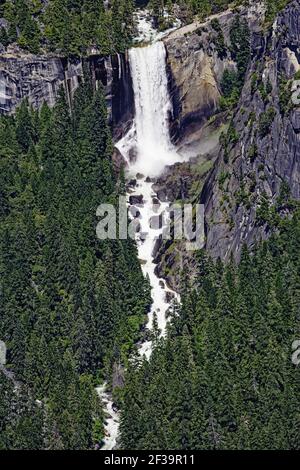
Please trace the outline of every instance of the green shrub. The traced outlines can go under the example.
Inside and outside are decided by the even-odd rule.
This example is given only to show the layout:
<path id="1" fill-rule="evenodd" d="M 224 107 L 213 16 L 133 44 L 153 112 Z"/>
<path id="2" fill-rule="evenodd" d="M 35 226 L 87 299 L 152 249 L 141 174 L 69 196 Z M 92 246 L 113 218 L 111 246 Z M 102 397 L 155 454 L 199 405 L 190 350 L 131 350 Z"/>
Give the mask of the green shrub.
<path id="1" fill-rule="evenodd" d="M 218 183 L 219 181 L 219 186 L 222 187 L 223 187 L 223 186 L 225 182 L 228 178 L 229 177 L 229 173 L 227 172 L 222 171 L 219 176 Z"/>
<path id="2" fill-rule="evenodd" d="M 266 12 L 266 22 L 268 23 L 272 23 L 275 19 L 276 15 L 279 14 L 277 13 L 286 7 L 286 5 L 292 0 L 266 0 L 267 11 Z"/>
<path id="3" fill-rule="evenodd" d="M 285 114 L 290 110 L 291 106 L 291 90 L 292 82 L 282 77 L 280 77 L 279 82 L 279 101 L 280 111 L 283 116 Z"/>
<path id="4" fill-rule="evenodd" d="M 270 96 L 270 95 L 272 92 L 272 85 L 269 79 L 265 85 L 262 81 L 258 87 L 258 89 L 264 102 L 266 102 Z"/>
<path id="5" fill-rule="evenodd" d="M 10 41 L 9 42 L 9 37 L 7 32 L 5 28 L 3 27 L 1 27 L 0 32 L 0 44 L 1 44 L 5 47 L 7 47 L 8 46 Z"/>
<path id="6" fill-rule="evenodd" d="M 253 95 L 256 90 L 257 90 L 259 79 L 257 72 L 254 72 L 251 78 L 251 92 Z"/>
<path id="7" fill-rule="evenodd" d="M 251 51 L 250 46 L 250 33 L 249 28 L 245 19 L 241 20 L 238 15 L 234 20 L 230 30 L 230 36 L 232 55 L 237 64 L 239 78 L 241 87 L 242 86 L 248 66 L 250 59 L 250 55 Z"/>
<path id="8" fill-rule="evenodd" d="M 221 59 L 222 58 L 226 57 L 227 53 L 227 48 L 225 42 L 224 36 L 219 22 L 218 19 L 214 19 L 211 21 L 211 25 L 214 30 L 217 34 L 215 41 L 216 51 L 217 49 L 218 55 Z"/>
<path id="9" fill-rule="evenodd" d="M 251 162 L 253 162 L 257 157 L 258 151 L 257 146 L 258 145 L 254 144 L 250 146 L 248 152 L 248 156 Z"/>
<path id="10" fill-rule="evenodd" d="M 259 207 L 257 208 L 256 215 L 256 220 L 258 225 L 262 225 L 270 220 L 270 207 L 269 202 L 265 194 L 261 198 Z"/>
<path id="11" fill-rule="evenodd" d="M 250 36 L 248 27 L 245 21 L 241 21 L 238 16 L 233 22 L 230 30 L 231 50 L 232 56 L 237 64 L 237 71 L 228 69 L 225 69 L 221 82 L 221 88 L 223 95 L 222 99 L 220 101 L 220 106 L 222 110 L 232 109 L 237 106 L 242 88 L 244 84 L 245 76 L 250 58 Z M 211 23 L 216 31 L 218 31 L 220 27 L 218 21 L 213 20 Z"/>
<path id="12" fill-rule="evenodd" d="M 300 70 L 299 70 L 295 73 L 294 78 L 294 80 L 300 80 Z"/>
<path id="13" fill-rule="evenodd" d="M 237 143 L 239 139 L 239 135 L 234 126 L 233 123 L 231 123 L 228 130 L 227 135 L 227 142 L 233 144 L 233 145 Z"/>
<path id="14" fill-rule="evenodd" d="M 221 84 L 221 89 L 223 94 L 226 98 L 230 96 L 233 92 L 234 90 L 238 88 L 238 75 L 236 71 L 235 70 L 225 69 L 225 70 L 222 77 Z"/>
<path id="15" fill-rule="evenodd" d="M 265 137 L 268 133 L 269 132 L 274 119 L 276 115 L 276 110 L 272 107 L 270 107 L 267 111 L 262 113 L 259 118 L 259 133 L 260 137 Z"/>

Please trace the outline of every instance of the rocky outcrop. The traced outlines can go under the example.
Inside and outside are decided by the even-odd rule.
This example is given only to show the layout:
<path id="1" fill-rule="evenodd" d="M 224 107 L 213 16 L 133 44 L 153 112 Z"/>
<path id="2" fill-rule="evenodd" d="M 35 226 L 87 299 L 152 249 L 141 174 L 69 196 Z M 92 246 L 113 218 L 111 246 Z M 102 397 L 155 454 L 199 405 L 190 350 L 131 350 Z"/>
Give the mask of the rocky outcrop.
<path id="1" fill-rule="evenodd" d="M 163 174 L 156 179 L 152 188 L 160 200 L 178 204 L 185 203 L 195 203 L 215 160 L 218 150 L 217 145 L 210 153 L 193 158 L 188 162 L 183 162 L 166 168 Z M 172 238 L 166 240 L 159 238 L 154 245 L 153 254 L 154 261 L 157 265 L 155 271 L 158 277 L 165 278 L 169 287 L 178 292 L 181 282 L 182 270 L 187 269 L 192 276 L 194 271 L 195 259 L 193 251 L 187 251 L 187 244 L 185 239 L 179 240 L 174 240 Z"/>
<path id="2" fill-rule="evenodd" d="M 39 108 L 44 101 L 50 106 L 54 105 L 58 91 L 62 85 L 71 104 L 74 94 L 80 82 L 83 78 L 83 69 L 85 65 L 90 69 L 92 75 L 95 88 L 101 83 L 104 87 L 108 108 L 110 121 L 113 127 L 116 140 L 127 130 L 133 118 L 134 112 L 134 103 L 132 85 L 129 65 L 126 54 L 120 54 L 108 57 L 97 55 L 92 55 L 85 59 L 66 59 L 61 57 L 43 56 L 37 56 L 23 53 L 17 49 L 9 49 L 0 56 L 0 112 L 5 113 L 13 113 L 18 105 L 24 98 L 28 98 L 29 102 L 35 108 Z"/>
<path id="3" fill-rule="evenodd" d="M 229 132 L 223 142 L 223 147 L 216 162 L 215 166 L 202 191 L 201 200 L 205 205 L 206 223 L 207 230 L 206 247 L 213 256 L 227 259 L 233 254 L 238 260 L 243 244 L 247 244 L 251 249 L 257 241 L 267 238 L 276 227 L 276 218 L 289 213 L 290 207 L 288 188 L 292 199 L 300 199 L 300 110 L 296 90 L 295 73 L 300 70 L 300 0 L 294 0 L 280 13 L 271 30 L 266 33 L 255 32 L 252 37 L 252 58 L 238 107 L 231 124 Z"/>
<path id="4" fill-rule="evenodd" d="M 242 7 L 212 15 L 208 20 L 203 23 L 196 22 L 173 32 L 165 40 L 167 52 L 167 62 L 170 94 L 173 102 L 173 114 L 171 120 L 171 133 L 174 144 L 183 145 L 187 142 L 202 142 L 202 132 L 210 118 L 214 116 L 219 107 L 219 102 L 222 95 L 221 85 L 224 69 L 233 70 L 237 68 L 231 52 L 230 30 L 234 20 L 238 16 L 246 20 L 253 35 L 262 30 L 260 24 L 264 11 L 264 5 L 250 0 L 246 7 Z"/>
<path id="5" fill-rule="evenodd" d="M 157 178 L 152 188 L 157 195 L 159 201 L 164 202 L 186 201 L 190 200 L 193 194 L 193 187 L 195 190 L 195 184 L 199 181 L 200 177 L 206 175 L 213 165 L 214 157 L 213 152 L 212 154 L 197 158 L 193 158 L 188 162 L 178 163 L 170 167 L 166 168 L 162 175 Z"/>
<path id="6" fill-rule="evenodd" d="M 216 33 L 208 21 L 204 26 L 199 25 L 197 30 L 188 35 L 181 36 L 177 31 L 176 37 L 171 36 L 165 40 L 167 52 L 170 94 L 173 102 L 173 112 L 171 130 L 173 141 L 178 144 L 185 142 L 193 134 L 199 139 L 199 131 L 211 116 L 215 114 L 221 97 L 220 84 L 225 68 L 236 68 L 229 53 L 222 56 L 218 52 L 216 42 Z M 221 15 L 219 20 L 222 27 L 225 40 L 228 46 L 228 26 L 234 15 L 231 11 Z"/>

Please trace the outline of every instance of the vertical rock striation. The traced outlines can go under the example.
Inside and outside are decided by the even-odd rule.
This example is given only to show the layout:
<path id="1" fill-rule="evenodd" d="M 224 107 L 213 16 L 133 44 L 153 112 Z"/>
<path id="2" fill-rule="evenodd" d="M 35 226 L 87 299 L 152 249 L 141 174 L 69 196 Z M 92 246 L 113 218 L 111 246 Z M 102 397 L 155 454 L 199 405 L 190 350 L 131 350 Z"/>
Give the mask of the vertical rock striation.
<path id="1" fill-rule="evenodd" d="M 98 55 L 92 55 L 85 59 L 67 59 L 62 57 L 42 56 L 21 53 L 18 49 L 6 51 L 0 58 L 0 113 L 13 113 L 22 100 L 26 98 L 34 108 L 38 108 L 45 102 L 52 107 L 55 103 L 58 91 L 63 85 L 68 99 L 71 105 L 74 93 L 83 77 L 83 66 L 85 62 L 90 69 L 95 87 L 101 83 L 104 87 L 109 113 L 110 121 L 113 127 L 116 140 L 125 132 L 134 115 L 134 105 L 132 84 L 129 65 L 126 54 L 122 54 L 106 57 Z"/>
<path id="2" fill-rule="evenodd" d="M 266 32 L 252 31 L 252 58 L 237 110 L 231 123 L 230 130 L 223 142 L 222 148 L 213 170 L 202 191 L 201 200 L 205 205 L 207 234 L 206 247 L 213 256 L 227 259 L 233 254 L 238 260 L 243 245 L 253 246 L 258 241 L 267 238 L 272 230 L 276 228 L 275 217 L 288 214 L 290 209 L 286 193 L 288 188 L 293 199 L 300 199 L 300 108 L 293 96 L 293 90 L 297 89 L 296 72 L 300 71 L 300 0 L 294 0 L 279 14 L 271 29 Z"/>

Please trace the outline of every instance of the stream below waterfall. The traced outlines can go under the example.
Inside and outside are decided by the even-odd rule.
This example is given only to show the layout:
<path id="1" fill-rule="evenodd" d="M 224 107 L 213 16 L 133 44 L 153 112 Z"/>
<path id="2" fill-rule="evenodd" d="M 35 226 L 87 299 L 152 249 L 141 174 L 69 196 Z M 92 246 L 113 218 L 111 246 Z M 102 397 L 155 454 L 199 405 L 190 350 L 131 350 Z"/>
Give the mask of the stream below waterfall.
<path id="1" fill-rule="evenodd" d="M 133 187 L 128 188 L 127 199 L 129 211 L 138 209 L 137 215 L 139 226 L 136 235 L 139 257 L 144 275 L 148 277 L 152 288 L 151 293 L 153 302 L 148 317 L 146 329 L 151 331 L 153 327 L 153 321 L 155 317 L 161 335 L 165 336 L 167 321 L 167 312 L 171 305 L 172 299 L 180 300 L 178 294 L 170 290 L 163 279 L 159 279 L 156 274 L 153 252 L 156 239 L 161 236 L 168 223 L 168 211 L 169 203 L 157 201 L 157 196 L 153 191 L 153 178 L 159 176 L 167 165 L 174 164 L 182 159 L 171 142 L 169 131 L 169 116 L 172 111 L 172 107 L 168 90 L 168 81 L 166 67 L 166 51 L 163 41 L 157 40 L 152 44 L 145 47 L 132 48 L 129 52 L 129 57 L 135 101 L 135 119 L 131 129 L 116 146 L 128 163 L 128 177 L 134 181 Z M 101 450 L 111 450 L 117 447 L 120 415 L 113 405 L 112 398 L 105 385 L 97 389 L 98 393 L 102 400 L 106 417 L 104 443 Z M 139 354 L 149 359 L 152 351 L 152 340 L 146 340 L 139 347 Z M 134 197 L 141 202 L 138 206 L 130 204 Z M 159 220 L 159 225 L 152 223 L 154 218 Z"/>

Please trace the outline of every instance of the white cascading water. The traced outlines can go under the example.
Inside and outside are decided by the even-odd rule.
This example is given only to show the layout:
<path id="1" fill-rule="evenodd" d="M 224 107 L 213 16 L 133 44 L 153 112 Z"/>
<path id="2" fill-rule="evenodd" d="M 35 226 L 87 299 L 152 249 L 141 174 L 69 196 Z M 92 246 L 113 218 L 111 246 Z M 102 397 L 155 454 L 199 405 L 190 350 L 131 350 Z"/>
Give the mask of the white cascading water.
<path id="1" fill-rule="evenodd" d="M 103 440 L 103 444 L 100 450 L 113 450 L 117 444 L 117 440 L 119 432 L 119 420 L 120 422 L 119 411 L 115 410 L 112 398 L 110 394 L 106 389 L 107 385 L 106 382 L 99 387 L 96 388 L 96 392 L 101 399 L 104 409 L 105 417 L 106 415 L 104 428 L 105 432 L 105 436 Z"/>
<path id="2" fill-rule="evenodd" d="M 154 212 L 153 199 L 156 195 L 152 189 L 153 184 L 148 178 L 157 176 L 162 172 L 166 165 L 170 165 L 181 159 L 170 139 L 169 130 L 169 114 L 172 109 L 168 91 L 168 83 L 166 67 L 166 53 L 164 43 L 156 42 L 149 46 L 130 49 L 129 55 L 135 100 L 135 108 L 136 112 L 134 125 L 128 133 L 116 146 L 127 160 L 129 175 L 137 177 L 137 183 L 134 189 L 127 193 L 129 205 L 129 196 L 143 196 L 143 202 L 139 210 L 140 229 L 136 236 L 139 258 L 141 260 L 143 273 L 148 276 L 151 284 L 153 305 L 148 317 L 147 329 L 152 330 L 154 316 L 156 315 L 157 323 L 162 335 L 165 335 L 167 320 L 166 314 L 170 306 L 170 298 L 178 298 L 177 294 L 169 289 L 163 280 L 159 279 L 155 273 L 155 265 L 153 261 L 153 251 L 155 243 L 155 238 L 161 234 L 167 222 L 167 213 L 168 203 L 161 203 L 158 212 Z M 119 414 L 113 407 L 112 399 L 103 386 L 97 390 L 103 401 L 107 417 L 105 427 L 105 438 L 102 450 L 110 450 L 115 448 L 117 443 L 119 427 Z M 152 349 L 152 343 L 150 339 L 141 344 L 139 349 L 140 355 L 149 359 Z M 151 217 L 160 215 L 162 223 L 158 229 L 151 228 Z M 133 149 L 134 161 L 129 161 Z M 142 234 L 149 234 L 144 240 Z"/>
<path id="3" fill-rule="evenodd" d="M 129 51 L 129 56 L 135 100 L 135 121 L 134 125 L 135 139 L 135 151 L 137 159 L 134 163 L 129 162 L 129 170 L 131 174 L 139 173 L 149 176 L 156 176 L 160 174 L 166 165 L 174 164 L 178 159 L 178 155 L 174 147 L 171 142 L 169 132 L 169 115 L 172 111 L 168 90 L 168 82 L 166 70 L 166 51 L 163 42 L 159 41 L 147 47 L 134 48 Z M 124 156 L 128 156 L 128 150 L 133 146 L 132 133 L 127 134 L 117 146 Z"/>
<path id="4" fill-rule="evenodd" d="M 166 166 L 176 163 L 181 158 L 170 140 L 169 125 L 169 116 L 172 111 L 172 107 L 168 90 L 168 81 L 166 67 L 166 51 L 163 42 L 159 41 L 147 47 L 130 49 L 129 55 L 135 100 L 135 120 L 133 128 L 117 146 L 123 155 L 127 158 L 129 169 L 129 174 L 133 176 L 138 175 L 137 183 L 133 192 L 128 193 L 128 204 L 130 196 L 143 196 L 143 202 L 139 210 L 140 230 L 136 237 L 138 246 L 139 259 L 142 263 L 142 271 L 149 277 L 152 290 L 152 296 L 153 304 L 148 318 L 147 329 L 152 330 L 154 315 L 156 315 L 158 326 L 163 336 L 165 333 L 167 321 L 166 313 L 170 306 L 170 298 L 176 296 L 155 273 L 155 265 L 153 261 L 153 252 L 155 241 L 162 233 L 168 222 L 168 203 L 160 203 L 159 212 L 155 211 L 153 205 L 153 200 L 156 196 L 152 189 L 153 183 L 148 179 L 162 173 Z M 140 353 L 148 358 L 151 356 L 152 341 L 145 341 L 140 348 Z M 160 217 L 160 226 L 153 228 L 150 223 L 153 217 Z M 134 146 L 135 161 L 131 162 L 129 157 L 132 146 Z M 142 234 L 149 234 L 144 238 Z M 133 131 L 135 136 L 133 141 Z"/>

